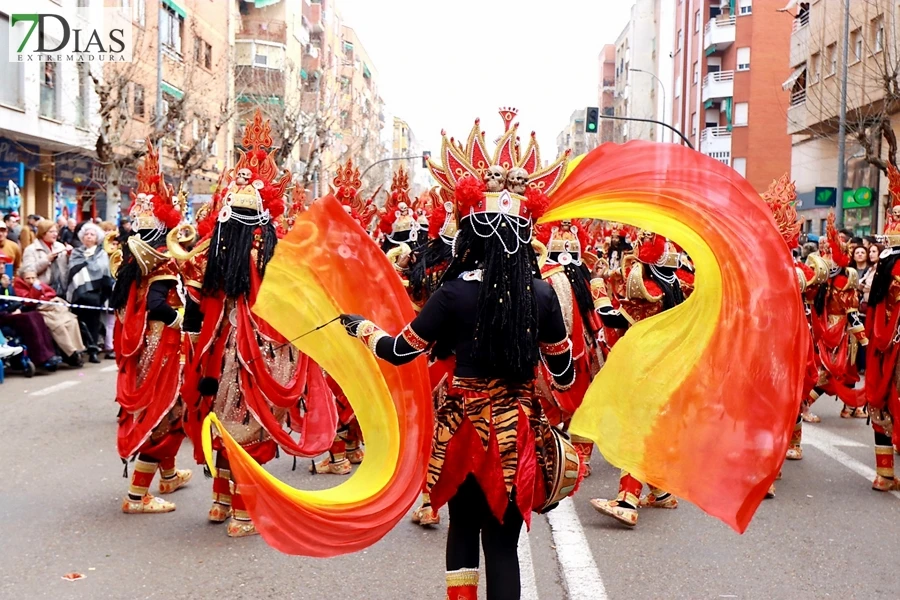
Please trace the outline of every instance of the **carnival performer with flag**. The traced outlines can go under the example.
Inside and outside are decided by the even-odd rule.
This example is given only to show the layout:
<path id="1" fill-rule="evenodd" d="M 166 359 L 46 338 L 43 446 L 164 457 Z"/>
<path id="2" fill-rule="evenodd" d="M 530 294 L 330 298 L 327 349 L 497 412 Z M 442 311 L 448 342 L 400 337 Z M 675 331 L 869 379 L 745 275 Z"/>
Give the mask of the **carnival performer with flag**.
<path id="1" fill-rule="evenodd" d="M 488 600 L 520 597 L 517 543 L 522 522 L 530 523 L 531 510 L 547 510 L 575 487 L 571 480 L 560 490 L 551 486 L 562 460 L 577 470 L 577 454 L 547 422 L 535 392 L 534 375 L 539 360 L 545 361 L 556 385 L 565 388 L 575 383 L 570 342 L 553 288 L 534 276 L 535 263 L 530 244 L 533 223 L 547 203 L 542 190 L 551 191 L 561 179 L 567 158 L 563 156 L 544 170 L 539 167 L 534 139 L 521 156 L 515 144 L 516 127 L 508 127 L 492 162 L 488 157 L 477 120 L 464 153 L 445 139 L 442 151 L 444 165 L 429 165 L 440 184 L 453 194 L 460 220 L 455 257 L 440 285 L 414 320 L 394 338 L 357 314 L 341 316 L 347 331 L 365 343 L 376 356 L 397 365 L 412 360 L 435 345 L 447 344 L 455 349 L 456 364 L 452 386 L 438 412 L 427 482 L 434 508 L 449 502 L 450 520 L 447 549 L 447 597 L 474 599 L 477 593 L 480 537 L 485 551 Z M 522 170 L 524 174 L 507 180 L 501 190 L 485 188 L 484 171 L 489 165 Z"/>
<path id="2" fill-rule="evenodd" d="M 353 465 L 361 463 L 364 457 L 362 433 L 352 407 L 343 390 L 331 376 L 326 375 L 326 380 L 329 388 L 334 395 L 338 420 L 334 441 L 329 449 L 328 456 L 310 466 L 310 472 L 316 474 L 349 475 Z M 368 199 L 363 199 L 359 194 L 361 183 L 359 170 L 348 157 L 347 162 L 340 167 L 332 183 L 332 193 L 349 215 L 366 231 L 376 214 L 377 208 L 374 202 L 380 188 Z"/>
<path id="3" fill-rule="evenodd" d="M 267 265 L 273 255 L 278 239 L 274 223 L 285 211 L 284 198 L 291 173 L 280 174 L 272 155 L 274 151 L 269 122 L 257 111 L 245 130 L 238 162 L 222 183 L 205 220 L 197 226 L 203 239 L 187 254 L 175 234 L 169 234 L 169 250 L 180 259 L 182 273 L 188 288 L 193 350 L 184 381 L 185 427 L 195 446 L 195 458 L 202 460 L 200 425 L 209 412 L 214 412 L 225 429 L 261 465 L 276 457 L 279 445 L 294 456 L 314 456 L 327 448 L 334 431 L 334 419 L 322 419 L 323 431 L 305 431 L 298 443 L 284 430 L 283 423 L 295 430 L 303 430 L 309 413 L 334 413 L 333 402 L 320 369 L 266 323 L 250 312 Z M 231 538 L 256 534 L 238 486 L 233 486 L 227 454 L 217 441 L 216 475 L 213 481 L 213 503 L 208 516 L 211 522 L 223 522 L 231 517 L 226 531 Z"/>
<path id="4" fill-rule="evenodd" d="M 878 491 L 900 490 L 900 482 L 896 479 L 894 467 L 894 447 L 900 447 L 898 432 L 893 423 L 894 416 L 900 415 L 900 400 L 898 394 L 897 360 L 900 349 L 900 270 L 900 175 L 896 165 L 888 164 L 889 189 L 891 204 L 887 216 L 883 241 L 887 248 L 880 257 L 869 295 L 866 319 L 866 332 L 870 341 L 867 351 L 865 393 L 874 434 L 876 473 L 872 488 Z"/>
<path id="5" fill-rule="evenodd" d="M 678 305 L 686 299 L 681 279 L 676 272 L 682 268 L 681 254 L 675 246 L 664 237 L 648 231 L 643 231 L 636 242 L 632 253 L 623 257 L 621 270 L 612 274 L 606 286 L 594 283 L 594 299 L 597 312 L 605 326 L 618 330 L 626 330 L 635 323 Z M 598 498 L 591 500 L 591 504 L 597 511 L 631 527 L 635 526 L 638 520 L 638 507 L 677 508 L 679 502 L 673 495 L 651 484 L 648 495 L 641 497 L 643 483 L 623 469 L 620 474 L 619 493 L 614 500 Z M 603 297 L 603 286 L 616 297 L 616 305 L 607 297 Z"/>
<path id="6" fill-rule="evenodd" d="M 133 191 L 130 215 L 134 233 L 121 248 L 112 252 L 109 235 L 103 242 L 111 251 L 110 263 L 116 280 L 109 305 L 116 310 L 114 342 L 118 372 L 116 398 L 120 406 L 118 422 L 118 451 L 123 462 L 132 457 L 134 464 L 127 496 L 123 499 L 122 511 L 131 514 L 161 513 L 175 510 L 175 504 L 151 495 L 148 491 L 156 472 L 160 470 L 159 494 L 168 494 L 185 485 L 191 478 L 192 471 L 175 469 L 175 458 L 184 438 L 181 422 L 183 408 L 179 397 L 184 357 L 182 341 L 183 304 L 177 266 L 166 250 L 166 232 L 180 224 L 183 208 L 176 205 L 172 189 L 163 181 L 156 151 L 148 141 L 146 155 L 137 175 L 138 182 L 137 195 Z"/>

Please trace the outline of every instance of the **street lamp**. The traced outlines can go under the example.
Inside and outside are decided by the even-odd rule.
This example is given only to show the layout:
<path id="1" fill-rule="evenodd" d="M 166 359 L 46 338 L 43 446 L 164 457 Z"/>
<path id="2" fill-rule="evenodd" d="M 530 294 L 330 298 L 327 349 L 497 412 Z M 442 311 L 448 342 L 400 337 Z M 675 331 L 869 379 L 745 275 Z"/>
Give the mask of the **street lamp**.
<path id="1" fill-rule="evenodd" d="M 839 119 L 838 142 L 838 155 L 837 192 L 835 212 L 836 227 L 843 228 L 844 222 L 843 193 L 844 189 L 845 167 L 844 156 L 845 152 L 846 136 L 847 90 L 849 43 L 850 8 L 850 0 L 845 0 L 844 11 L 841 86 Z"/>
<path id="2" fill-rule="evenodd" d="M 665 86 L 661 79 L 655 74 L 649 71 L 637 68 L 630 68 L 629 70 L 633 72 L 646 74 L 652 77 L 658 83 L 661 90 L 661 94 L 663 103 L 663 114 L 660 120 L 664 123 L 668 122 L 665 115 L 666 109 L 666 93 Z M 663 131 L 663 139 L 660 141 L 664 141 L 665 133 Z"/>

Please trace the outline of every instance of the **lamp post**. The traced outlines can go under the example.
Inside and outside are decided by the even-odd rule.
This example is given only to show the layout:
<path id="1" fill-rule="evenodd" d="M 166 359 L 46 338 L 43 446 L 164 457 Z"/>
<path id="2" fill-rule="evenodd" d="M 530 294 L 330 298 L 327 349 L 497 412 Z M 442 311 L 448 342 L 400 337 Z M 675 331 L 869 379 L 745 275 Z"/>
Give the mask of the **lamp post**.
<path id="1" fill-rule="evenodd" d="M 838 138 L 838 153 L 837 194 L 835 201 L 835 218 L 837 229 L 843 228 L 844 223 L 843 193 L 844 193 L 845 166 L 846 126 L 847 98 L 848 59 L 849 49 L 850 0 L 845 0 L 843 36 L 840 108 Z"/>
<path id="2" fill-rule="evenodd" d="M 646 74 L 652 77 L 658 83 L 661 90 L 661 94 L 663 103 L 663 114 L 660 120 L 664 123 L 667 123 L 665 112 L 666 112 L 666 93 L 665 86 L 661 79 L 655 74 L 649 71 L 637 68 L 630 68 L 629 70 L 633 72 Z M 660 141 L 665 141 L 665 132 L 663 132 L 663 139 Z M 672 140 L 670 135 L 670 137 L 670 143 Z"/>

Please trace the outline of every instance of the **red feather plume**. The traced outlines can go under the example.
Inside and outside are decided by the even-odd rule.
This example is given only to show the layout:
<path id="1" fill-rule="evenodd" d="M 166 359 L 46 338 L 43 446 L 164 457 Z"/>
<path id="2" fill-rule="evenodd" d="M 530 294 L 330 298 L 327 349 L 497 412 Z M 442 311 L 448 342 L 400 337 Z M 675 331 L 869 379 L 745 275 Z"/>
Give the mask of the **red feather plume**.
<path id="1" fill-rule="evenodd" d="M 655 263 L 661 258 L 665 251 L 665 245 L 666 241 L 664 237 L 652 233 L 650 239 L 641 240 L 636 253 L 637 258 L 642 262 L 647 263 Z"/>
<path id="2" fill-rule="evenodd" d="M 486 189 L 485 184 L 481 180 L 470 175 L 466 175 L 457 182 L 454 194 L 459 210 L 460 218 L 468 216 L 470 209 L 474 209 L 479 202 L 483 202 Z"/>
<path id="3" fill-rule="evenodd" d="M 158 195 L 154 195 L 152 199 L 154 215 L 164 224 L 167 229 L 171 229 L 177 227 L 181 221 L 182 215 L 174 205 L 168 200 Z"/>
<path id="4" fill-rule="evenodd" d="M 548 196 L 539 189 L 530 187 L 526 191 L 525 195 L 526 199 L 525 204 L 530 217 L 535 221 L 541 217 L 546 211 L 550 203 Z"/>

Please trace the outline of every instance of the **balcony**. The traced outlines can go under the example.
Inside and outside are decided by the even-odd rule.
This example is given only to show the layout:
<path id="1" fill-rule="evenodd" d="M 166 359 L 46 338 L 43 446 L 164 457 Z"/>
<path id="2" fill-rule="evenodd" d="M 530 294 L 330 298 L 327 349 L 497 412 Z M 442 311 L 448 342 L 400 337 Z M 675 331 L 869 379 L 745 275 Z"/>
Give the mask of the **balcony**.
<path id="1" fill-rule="evenodd" d="M 720 100 L 733 97 L 734 79 L 734 71 L 730 70 L 710 73 L 703 78 L 702 85 L 702 101 L 706 102 L 709 100 Z"/>
<path id="2" fill-rule="evenodd" d="M 257 40 L 285 44 L 287 37 L 287 29 L 285 21 L 247 18 L 241 18 L 239 31 L 235 35 L 236 40 Z"/>
<path id="3" fill-rule="evenodd" d="M 612 90 L 615 88 L 615 78 L 604 78 L 602 81 L 602 87 L 603 91 Z"/>
<path id="4" fill-rule="evenodd" d="M 262 68 L 238 64 L 235 68 L 235 89 L 240 93 L 270 96 L 284 96 L 286 82 L 284 70 Z"/>
<path id="5" fill-rule="evenodd" d="M 729 17 L 719 17 L 712 19 L 706 23 L 704 30 L 704 50 L 707 55 L 725 50 L 735 42 L 736 28 L 736 17 L 731 16 Z"/>
<path id="6" fill-rule="evenodd" d="M 320 3 L 309 4 L 309 13 L 308 17 L 309 23 L 309 30 L 311 34 L 321 34 L 325 31 L 322 18 L 322 9 Z"/>
<path id="7" fill-rule="evenodd" d="M 811 28 L 807 25 L 800 25 L 802 20 L 794 18 L 794 27 L 790 39 L 790 66 L 793 67 L 807 61 L 810 53 L 810 32 Z M 808 25 L 808 14 L 805 19 Z"/>
<path id="8" fill-rule="evenodd" d="M 806 90 L 800 90 L 791 94 L 790 104 L 787 111 L 787 133 L 790 135 L 804 134 L 815 119 L 810 119 L 810 111 L 807 102 L 807 97 Z"/>
<path id="9" fill-rule="evenodd" d="M 709 156 L 731 167 L 731 155 L 732 133 L 727 127 L 709 127 L 702 130 L 700 138 L 700 152 Z"/>

